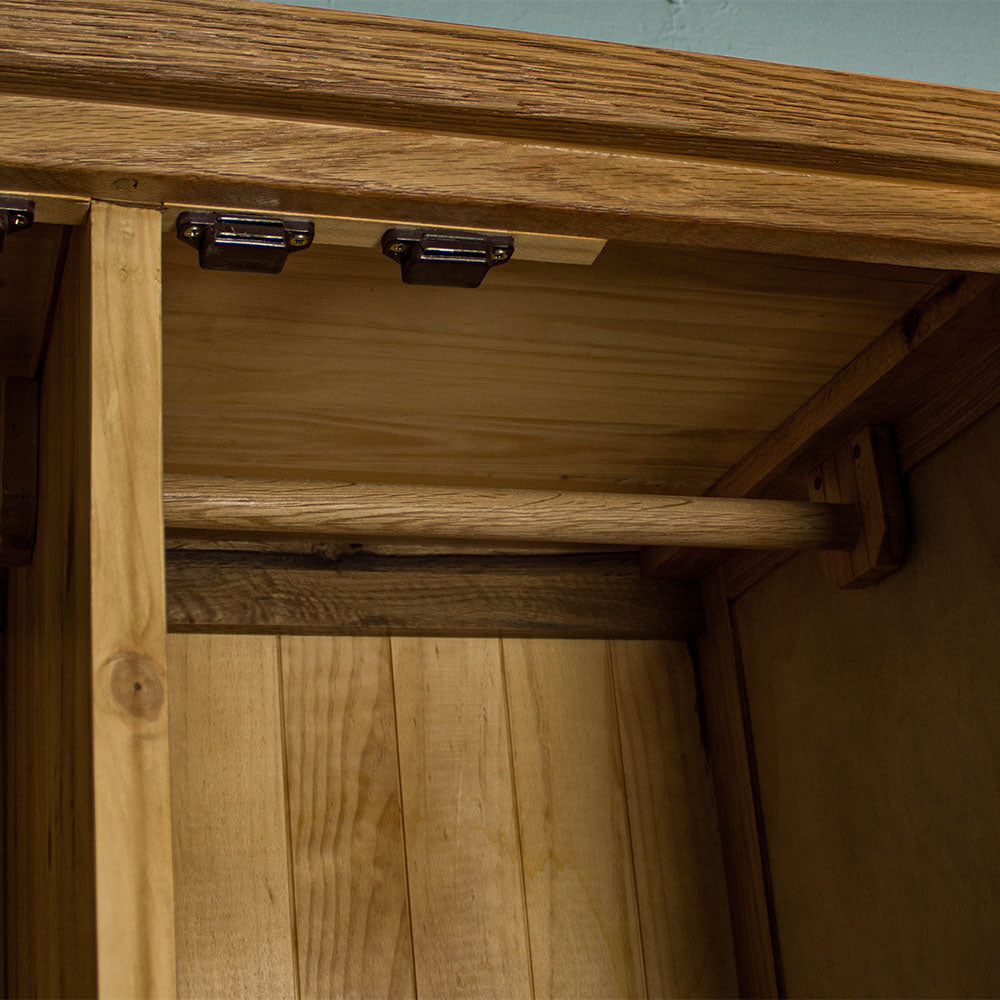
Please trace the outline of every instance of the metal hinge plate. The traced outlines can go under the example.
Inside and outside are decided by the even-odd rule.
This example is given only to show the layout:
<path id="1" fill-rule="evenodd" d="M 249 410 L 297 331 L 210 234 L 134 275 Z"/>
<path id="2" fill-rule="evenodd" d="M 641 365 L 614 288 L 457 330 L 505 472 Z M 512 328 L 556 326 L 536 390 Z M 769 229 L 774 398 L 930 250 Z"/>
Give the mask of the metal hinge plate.
<path id="1" fill-rule="evenodd" d="M 0 251 L 2 251 L 5 236 L 9 233 L 19 232 L 31 227 L 34 220 L 35 202 L 29 199 L 11 197 L 0 195 Z"/>
<path id="2" fill-rule="evenodd" d="M 409 284 L 416 284 L 474 288 L 478 286 L 492 267 L 507 262 L 512 256 L 515 248 L 511 236 L 491 235 L 474 232 L 439 232 L 429 229 L 395 227 L 386 231 L 382 238 L 382 253 L 400 264 L 403 281 Z"/>
<path id="3" fill-rule="evenodd" d="M 198 249 L 200 266 L 205 269 L 244 271 L 275 274 L 281 272 L 288 254 L 307 248 L 314 240 L 314 224 L 310 221 L 239 213 L 190 211 L 181 213 L 177 220 L 177 234 L 181 240 Z"/>

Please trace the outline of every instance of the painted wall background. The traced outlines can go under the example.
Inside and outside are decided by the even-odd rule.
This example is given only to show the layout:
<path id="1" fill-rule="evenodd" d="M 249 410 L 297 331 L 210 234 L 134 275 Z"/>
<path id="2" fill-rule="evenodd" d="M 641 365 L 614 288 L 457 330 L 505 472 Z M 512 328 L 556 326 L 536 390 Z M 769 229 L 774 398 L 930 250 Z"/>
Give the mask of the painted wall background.
<path id="1" fill-rule="evenodd" d="M 302 5 L 572 36 L 789 63 L 996 90 L 1000 88 L 1000 0 L 280 0 Z"/>

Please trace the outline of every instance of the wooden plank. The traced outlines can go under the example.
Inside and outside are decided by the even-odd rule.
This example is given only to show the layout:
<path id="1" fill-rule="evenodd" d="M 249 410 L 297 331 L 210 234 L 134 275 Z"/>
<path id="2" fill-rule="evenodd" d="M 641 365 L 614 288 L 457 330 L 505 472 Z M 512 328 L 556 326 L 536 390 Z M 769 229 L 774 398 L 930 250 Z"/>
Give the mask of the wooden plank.
<path id="1" fill-rule="evenodd" d="M 995 888 L 1000 882 L 1000 744 L 996 722 L 1000 704 L 1000 618 L 1000 409 L 993 412 L 916 468 L 907 479 L 916 532 L 908 560 L 900 571 L 862 594 L 831 587 L 815 560 L 794 558 L 736 602 L 784 970 L 788 996 L 991 996 L 1000 992 L 995 943 L 1000 934 Z"/>
<path id="2" fill-rule="evenodd" d="M 589 238 L 521 231 L 477 229 L 479 233 L 513 236 L 516 260 L 523 260 L 584 265 L 592 264 L 606 244 L 605 240 Z M 315 227 L 314 245 L 335 245 L 367 248 L 381 253 L 381 239 L 386 230 L 393 227 L 425 227 L 421 221 L 383 220 L 333 216 L 315 215 L 310 217 Z M 215 206 L 166 205 L 162 220 L 165 234 L 175 233 L 177 216 L 183 211 L 247 212 L 245 208 L 222 208 Z M 435 231 L 447 231 L 449 227 L 435 227 Z"/>
<path id="3" fill-rule="evenodd" d="M 42 380 L 40 427 L 40 485 L 37 540 L 32 564 L 9 573 L 8 629 L 5 638 L 4 674 L 5 918 L 6 994 L 10 996 L 97 996 L 97 972 L 89 609 L 89 536 L 84 511 L 89 488 L 87 444 L 88 412 L 82 383 L 87 379 L 87 313 L 82 309 L 90 276 L 84 267 L 82 237 L 69 265 Z"/>
<path id="4" fill-rule="evenodd" d="M 0 433 L 0 566 L 22 565 L 30 561 L 36 534 L 38 495 L 39 429 L 39 401 L 40 383 L 34 379 L 9 377 L 2 381 L 2 429 Z"/>
<path id="5" fill-rule="evenodd" d="M 513 754 L 535 993 L 537 997 L 585 996 L 628 997 L 646 996 L 632 854 L 628 831 L 622 761 L 606 642 L 504 639 L 503 650 L 507 678 Z"/>
<path id="6" fill-rule="evenodd" d="M 930 188 L 920 181 L 651 154 L 626 149 L 513 141 L 476 135 L 359 126 L 277 117 L 271 119 L 129 104 L 120 105 L 5 93 L 0 96 L 0 112 L 11 127 L 0 161 L 0 186 L 41 186 L 75 197 L 117 198 L 137 203 L 226 204 L 306 215 L 348 215 L 367 218 L 411 217 L 439 225 L 483 227 L 677 246 L 714 247 L 988 272 L 1000 270 L 997 230 L 1000 212 L 991 188 L 960 186 L 948 176 Z M 214 140 L 201 151 L 196 168 L 173 152 L 178 135 L 199 139 L 210 132 Z"/>
<path id="7" fill-rule="evenodd" d="M 247 633 L 321 635 L 390 635 L 681 638 L 698 631 L 702 623 L 700 599 L 694 587 L 641 580 L 635 554 L 586 554 L 551 556 L 371 556 L 363 553 L 336 557 L 201 551 L 169 551 L 167 561 L 168 628 L 176 632 Z"/>
<path id="8" fill-rule="evenodd" d="M 495 639 L 391 639 L 395 687 L 400 766 L 417 993 L 438 998 L 531 996 L 532 987 L 499 642 Z"/>
<path id="9" fill-rule="evenodd" d="M 121 10 L 113 0 L 93 0 L 75 5 L 72 17 L 42 0 L 3 4 L 8 29 L 3 40 L 0 80 L 5 90 L 74 95 L 91 88 L 107 100 L 201 107 L 213 112 L 235 110 L 263 116 L 279 113 L 298 119 L 326 118 L 388 126 L 491 133 L 549 144 L 589 144 L 782 162 L 812 169 L 829 166 L 854 172 L 883 171 L 935 180 L 995 184 L 1000 176 L 995 127 L 1000 110 L 997 94 L 942 86 L 712 56 L 452 25 L 396 20 L 325 10 L 295 10 L 259 3 L 135 2 L 128 11 L 129 46 L 120 46 Z M 244 53 L 254 51 L 254 73 L 248 77 Z"/>
<path id="10" fill-rule="evenodd" d="M 166 618 L 163 573 L 160 287 L 160 229 L 157 211 L 96 203 L 89 220 L 91 269 L 89 399 L 91 410 L 90 455 L 90 612 L 94 694 L 93 711 L 95 830 L 99 993 L 110 996 L 169 996 L 174 993 L 173 910 L 165 657 Z"/>
<path id="11" fill-rule="evenodd" d="M 298 996 L 287 831 L 287 810 L 281 736 L 281 699 L 277 637 L 174 636 L 169 639 L 172 797 L 175 869 L 178 996 L 185 997 Z"/>
<path id="12" fill-rule="evenodd" d="M 772 931 L 770 891 L 765 868 L 766 858 L 758 812 L 754 756 L 746 711 L 739 646 L 721 579 L 717 574 L 706 579 L 703 590 L 708 628 L 698 641 L 698 667 L 704 707 L 709 759 L 712 769 L 718 807 L 722 848 L 726 871 L 739 990 L 742 997 L 776 997 L 780 995 L 779 966 Z"/>
<path id="13" fill-rule="evenodd" d="M 282 638 L 280 647 L 284 698 L 284 743 L 287 775 L 299 977 L 303 998 L 415 997 L 415 988 L 407 890 L 389 641 L 384 639 Z"/>
<path id="14" fill-rule="evenodd" d="M 811 467 L 868 424 L 906 422 L 908 413 L 943 371 L 980 369 L 975 388 L 990 398 L 1000 391 L 1000 357 L 990 341 L 995 340 L 995 317 L 1000 306 L 1000 283 L 986 275 L 959 275 L 947 277 L 917 305 L 902 316 L 834 378 L 709 489 L 710 496 L 798 496 Z M 707 558 L 699 553 L 678 554 L 668 550 L 650 550 L 645 557 L 645 571 L 655 575 L 697 575 Z M 955 426 L 954 407 L 947 408 L 942 422 Z M 929 410 L 922 409 L 921 423 L 934 419 Z M 708 566 L 718 563 L 717 557 L 708 556 Z M 982 414 L 981 403 L 970 414 Z"/>
<path id="15" fill-rule="evenodd" d="M 402 285 L 396 265 L 371 251 L 319 246 L 294 256 L 282 274 L 264 282 L 254 275 L 201 271 L 193 249 L 171 237 L 165 250 L 165 458 L 168 472 L 670 494 L 700 494 L 833 376 L 941 277 L 935 272 L 755 255 L 686 252 L 611 243 L 588 269 L 511 261 L 474 292 Z"/>
<path id="16" fill-rule="evenodd" d="M 395 484 L 326 482 L 168 474 L 164 475 L 164 514 L 167 530 L 231 533 L 284 533 L 303 536 L 338 535 L 467 538 L 616 545 L 668 544 L 730 548 L 851 549 L 856 543 L 860 525 L 857 508 L 850 504 L 624 494 L 461 488 Z"/>
<path id="17" fill-rule="evenodd" d="M 621 740 L 630 834 L 636 870 L 636 883 L 647 990 L 650 997 L 733 997 L 737 992 L 732 937 L 714 793 L 701 737 L 693 668 L 687 644 L 613 641 L 609 646 Z"/>

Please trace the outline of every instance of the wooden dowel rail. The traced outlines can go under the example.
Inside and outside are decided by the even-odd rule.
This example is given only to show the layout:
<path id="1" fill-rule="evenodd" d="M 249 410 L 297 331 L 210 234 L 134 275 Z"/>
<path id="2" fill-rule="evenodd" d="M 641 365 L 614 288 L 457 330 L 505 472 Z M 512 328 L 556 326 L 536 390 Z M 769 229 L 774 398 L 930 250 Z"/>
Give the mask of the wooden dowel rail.
<path id="1" fill-rule="evenodd" d="M 168 474 L 164 475 L 164 511 L 166 530 L 240 534 L 261 532 L 304 535 L 393 536 L 647 546 L 652 545 L 801 550 L 850 550 L 859 538 L 860 514 L 854 505 L 811 502 L 531 490 L 283 480 Z"/>

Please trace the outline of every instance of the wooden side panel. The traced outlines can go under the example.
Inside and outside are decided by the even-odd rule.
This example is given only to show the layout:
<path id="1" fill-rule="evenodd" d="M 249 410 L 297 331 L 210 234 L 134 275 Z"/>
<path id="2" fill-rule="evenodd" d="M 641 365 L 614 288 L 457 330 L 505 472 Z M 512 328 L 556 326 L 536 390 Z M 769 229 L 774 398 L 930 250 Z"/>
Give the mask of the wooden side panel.
<path id="1" fill-rule="evenodd" d="M 415 997 L 415 990 L 403 838 L 389 640 L 305 637 L 280 639 L 285 716 L 285 746 L 301 995 L 305 998 Z"/>
<path id="2" fill-rule="evenodd" d="M 10 573 L 4 683 L 5 719 L 5 865 L 6 996 L 94 996 L 97 990 L 90 681 L 87 503 L 87 398 L 80 390 L 76 374 L 86 370 L 86 318 L 82 307 L 87 281 L 82 241 L 74 249 L 46 363 L 41 393 L 40 452 L 41 485 L 34 562 Z"/>
<path id="3" fill-rule="evenodd" d="M 175 990 L 165 660 L 160 392 L 161 377 L 159 213 L 149 210 L 97 204 L 78 239 L 61 297 L 43 377 L 40 534 L 35 563 L 12 577 L 8 737 L 11 747 L 9 833 L 11 860 L 8 926 L 12 942 L 12 992 L 22 995 L 172 996 Z"/>
<path id="4" fill-rule="evenodd" d="M 701 742 L 692 662 L 685 643 L 613 641 L 609 643 L 620 729 L 647 987 L 649 997 L 734 997 L 737 990 L 728 904 L 711 776 Z"/>
<path id="5" fill-rule="evenodd" d="M 419 995 L 434 997 L 520 997 L 532 995 L 531 978 L 499 640 L 493 639 L 393 639 L 391 643 L 396 692 L 401 776 L 417 987 Z"/>
<path id="6" fill-rule="evenodd" d="M 996 721 L 1000 706 L 1000 410 L 996 410 L 912 471 L 908 481 L 914 529 L 910 558 L 897 573 L 864 592 L 839 591 L 826 580 L 815 558 L 795 558 L 749 590 L 736 602 L 785 979 L 789 996 L 995 996 L 1000 990 L 996 943 L 1000 936 L 1000 743 Z"/>
<path id="7" fill-rule="evenodd" d="M 646 994 L 621 756 L 607 643 L 602 641 L 536 640 L 505 639 L 503 645 L 508 684 L 512 742 L 536 997 L 638 997 Z"/>
<path id="8" fill-rule="evenodd" d="M 297 991 L 281 729 L 278 647 L 277 637 L 170 636 L 169 652 L 172 692 L 170 715 L 174 861 L 175 865 L 178 996 L 186 998 L 254 996 L 296 997 Z"/>

